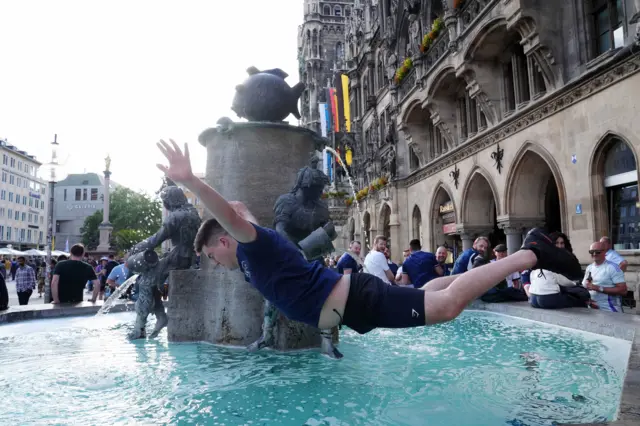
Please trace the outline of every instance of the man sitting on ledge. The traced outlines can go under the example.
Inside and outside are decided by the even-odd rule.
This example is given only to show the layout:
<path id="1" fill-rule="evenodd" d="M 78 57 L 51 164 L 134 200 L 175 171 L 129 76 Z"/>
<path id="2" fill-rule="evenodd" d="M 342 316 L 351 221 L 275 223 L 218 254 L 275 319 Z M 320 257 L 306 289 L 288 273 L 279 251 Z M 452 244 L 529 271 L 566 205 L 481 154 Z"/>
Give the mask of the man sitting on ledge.
<path id="1" fill-rule="evenodd" d="M 240 268 L 248 281 L 289 318 L 322 329 L 346 325 L 362 335 L 376 328 L 407 328 L 447 322 L 457 317 L 468 304 L 482 295 L 511 273 L 525 269 L 540 268 L 551 270 L 575 279 L 583 277 L 577 258 L 567 251 L 556 248 L 548 237 L 539 228 L 529 232 L 520 251 L 500 261 L 474 269 L 461 275 L 436 278 L 420 289 L 390 286 L 377 277 L 364 273 L 340 274 L 323 266 L 320 262 L 307 262 L 296 246 L 273 230 L 257 226 L 253 217 L 242 203 L 227 201 L 215 190 L 192 174 L 188 147 L 185 143 L 184 154 L 176 143 L 160 141 L 157 145 L 169 162 L 169 166 L 157 165 L 173 181 L 182 184 L 199 197 L 213 217 L 202 224 L 195 241 L 196 251 L 205 253 L 213 262 L 231 269 Z"/>

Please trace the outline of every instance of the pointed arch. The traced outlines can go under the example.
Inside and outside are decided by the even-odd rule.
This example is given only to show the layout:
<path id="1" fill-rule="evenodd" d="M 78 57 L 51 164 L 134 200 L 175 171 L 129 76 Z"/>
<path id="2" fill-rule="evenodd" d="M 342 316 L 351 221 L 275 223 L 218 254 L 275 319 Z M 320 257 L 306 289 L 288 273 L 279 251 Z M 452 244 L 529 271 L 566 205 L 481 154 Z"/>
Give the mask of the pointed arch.
<path id="1" fill-rule="evenodd" d="M 411 239 L 419 239 L 421 242 L 421 244 L 424 244 L 423 237 L 423 231 L 422 216 L 420 207 L 415 203 L 412 212 L 412 230 Z"/>
<path id="2" fill-rule="evenodd" d="M 485 45 L 489 36 L 495 35 L 494 33 L 499 30 L 506 32 L 508 23 L 504 17 L 498 17 L 489 21 L 478 30 L 475 34 L 470 37 L 471 41 L 467 46 L 463 53 L 462 58 L 466 61 L 474 60 L 473 59 L 477 50 Z"/>
<path id="3" fill-rule="evenodd" d="M 392 213 L 392 209 L 390 204 L 386 202 L 383 202 L 380 207 L 378 214 L 378 225 L 377 230 L 378 234 L 383 235 L 390 239 L 390 221 Z"/>
<path id="4" fill-rule="evenodd" d="M 403 106 L 402 111 L 399 115 L 400 118 L 399 123 L 406 123 L 409 119 L 416 108 L 422 110 L 422 99 L 413 98 Z"/>
<path id="5" fill-rule="evenodd" d="M 426 97 L 427 100 L 431 98 L 437 90 L 446 79 L 451 73 L 455 78 L 455 70 L 453 66 L 446 66 L 439 70 L 437 74 L 436 74 L 428 85 L 426 89 L 427 96 Z"/>
<path id="6" fill-rule="evenodd" d="M 504 195 L 504 209 L 501 214 L 516 218 L 531 219 L 540 219 L 547 216 L 549 212 L 546 211 L 549 191 L 554 192 L 550 185 L 554 184 L 559 202 L 560 229 L 564 230 L 568 229 L 568 220 L 566 204 L 566 193 L 565 186 L 561 171 L 552 154 L 538 143 L 527 141 L 518 151 L 507 174 Z M 537 206 L 534 200 L 538 201 Z"/>
<path id="7" fill-rule="evenodd" d="M 465 226 L 474 227 L 488 227 L 494 225 L 494 208 L 496 212 L 501 211 L 499 194 L 491 176 L 485 169 L 479 166 L 475 166 L 469 174 L 463 186 L 460 220 Z"/>
<path id="8" fill-rule="evenodd" d="M 621 142 L 626 145 L 634 157 L 635 171 L 636 172 L 635 179 L 637 182 L 638 160 L 638 153 L 634 147 L 640 145 L 640 141 L 635 139 L 632 132 L 626 132 L 623 136 L 622 132 L 608 130 L 598 140 L 593 150 L 589 161 L 590 183 L 592 208 L 594 220 L 594 233 L 593 238 L 596 240 L 603 236 L 608 236 L 612 238 L 615 245 L 617 242 L 615 236 L 611 235 L 613 230 L 611 226 L 611 221 L 609 204 L 608 189 L 605 184 L 605 163 L 610 151 L 617 143 Z M 629 137 L 625 135 L 633 135 Z"/>
<path id="9" fill-rule="evenodd" d="M 455 224 L 459 222 L 458 217 L 459 213 L 453 195 L 454 193 L 448 185 L 442 181 L 438 181 L 436 185 L 430 200 L 427 220 L 429 225 L 428 234 L 428 238 L 422 242 L 423 246 L 428 250 L 435 251 L 438 246 L 445 243 L 452 245 L 453 241 L 449 233 L 445 234 L 444 225 L 444 218 L 440 212 L 440 205 L 450 203 L 453 208 L 453 215 L 454 219 L 453 226 L 455 229 Z"/>

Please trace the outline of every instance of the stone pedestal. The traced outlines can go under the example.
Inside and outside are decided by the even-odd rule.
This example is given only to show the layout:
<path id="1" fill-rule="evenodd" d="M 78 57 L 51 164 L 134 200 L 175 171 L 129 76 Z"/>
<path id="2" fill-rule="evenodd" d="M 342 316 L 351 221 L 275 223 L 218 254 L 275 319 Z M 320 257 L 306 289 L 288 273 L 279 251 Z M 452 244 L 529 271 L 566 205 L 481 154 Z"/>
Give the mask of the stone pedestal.
<path id="1" fill-rule="evenodd" d="M 473 236 L 469 234 L 463 233 L 462 235 L 461 233 L 462 247 L 463 251 L 467 250 L 473 247 L 474 238 Z"/>
<path id="2" fill-rule="evenodd" d="M 97 248 L 97 252 L 104 253 L 110 253 L 110 239 L 113 228 L 109 221 L 110 205 L 110 177 L 111 173 L 108 169 L 104 171 L 104 189 L 103 195 L 104 199 L 103 204 L 103 222 L 99 225 L 100 235 L 99 244 Z"/>
<path id="3" fill-rule="evenodd" d="M 522 228 L 503 228 L 506 235 L 507 250 L 509 255 L 514 253 L 519 250 L 522 244 Z"/>
<path id="4" fill-rule="evenodd" d="M 273 222 L 273 207 L 277 197 L 292 190 L 299 169 L 307 165 L 314 150 L 320 148 L 320 140 L 312 131 L 282 123 L 261 123 L 249 122 L 228 124 L 223 127 L 205 130 L 199 137 L 200 143 L 207 148 L 207 167 L 205 180 L 228 200 L 236 200 L 244 202 L 262 226 L 271 227 Z M 170 286 L 169 322 L 168 329 L 170 341 L 202 340 L 214 343 L 245 345 L 253 342 L 260 336 L 263 319 L 263 298 L 243 277 L 238 271 L 225 271 L 220 266 L 211 272 L 206 258 L 202 260 L 203 271 L 173 271 Z M 312 327 L 289 321 L 281 315 L 277 327 L 275 349 L 281 350 L 317 347 L 321 344 L 319 331 Z"/>

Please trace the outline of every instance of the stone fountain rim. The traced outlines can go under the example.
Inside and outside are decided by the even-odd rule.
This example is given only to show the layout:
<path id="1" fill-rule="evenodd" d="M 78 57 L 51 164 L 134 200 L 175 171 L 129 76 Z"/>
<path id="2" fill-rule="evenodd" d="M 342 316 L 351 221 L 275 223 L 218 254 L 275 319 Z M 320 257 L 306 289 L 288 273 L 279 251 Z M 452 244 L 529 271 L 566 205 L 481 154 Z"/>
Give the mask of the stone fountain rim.
<path id="1" fill-rule="evenodd" d="M 236 129 L 240 130 L 260 128 L 270 128 L 296 132 L 311 136 L 315 142 L 327 145 L 329 140 L 320 136 L 315 132 L 307 128 L 291 125 L 287 122 L 282 122 L 233 122 L 228 129 L 223 130 L 221 126 L 209 128 L 201 132 L 198 138 L 200 144 L 205 147 L 207 146 L 208 142 L 212 140 L 212 136 L 217 133 L 231 133 Z"/>

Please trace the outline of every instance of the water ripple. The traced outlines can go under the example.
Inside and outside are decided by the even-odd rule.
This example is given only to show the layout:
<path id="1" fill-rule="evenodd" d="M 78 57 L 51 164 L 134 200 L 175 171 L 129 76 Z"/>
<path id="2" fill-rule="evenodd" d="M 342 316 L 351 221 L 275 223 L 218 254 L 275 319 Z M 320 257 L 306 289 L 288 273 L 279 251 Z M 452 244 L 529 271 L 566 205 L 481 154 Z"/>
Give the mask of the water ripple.
<path id="1" fill-rule="evenodd" d="M 103 316 L 29 322 L 0 327 L 0 424 L 152 424 L 415 425 L 549 425 L 553 422 L 584 422 L 613 418 L 618 404 L 630 343 L 485 313 L 467 313 L 455 322 L 435 327 L 409 330 L 378 330 L 362 337 L 349 330 L 342 333 L 341 351 L 347 356 L 340 363 L 324 358 L 314 351 L 285 354 L 267 351 L 251 355 L 240 349 L 201 344 L 167 344 L 165 332 L 158 340 L 129 342 L 126 337 L 134 318 L 133 312 Z"/>

